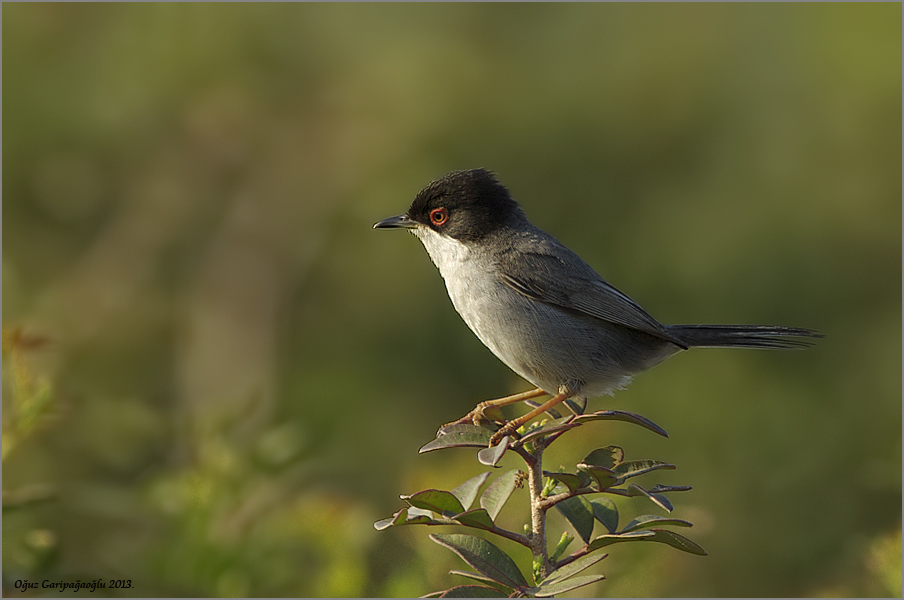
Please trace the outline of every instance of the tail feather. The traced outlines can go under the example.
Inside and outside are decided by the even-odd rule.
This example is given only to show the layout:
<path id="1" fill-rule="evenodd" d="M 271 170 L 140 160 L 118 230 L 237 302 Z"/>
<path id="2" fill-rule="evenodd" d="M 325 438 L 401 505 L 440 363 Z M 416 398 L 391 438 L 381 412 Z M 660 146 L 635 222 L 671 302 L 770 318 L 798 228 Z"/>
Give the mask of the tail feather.
<path id="1" fill-rule="evenodd" d="M 667 325 L 668 332 L 688 347 L 728 347 L 778 349 L 803 348 L 813 345 L 811 340 L 794 338 L 819 338 L 824 337 L 815 330 L 778 326 L 738 325 Z"/>

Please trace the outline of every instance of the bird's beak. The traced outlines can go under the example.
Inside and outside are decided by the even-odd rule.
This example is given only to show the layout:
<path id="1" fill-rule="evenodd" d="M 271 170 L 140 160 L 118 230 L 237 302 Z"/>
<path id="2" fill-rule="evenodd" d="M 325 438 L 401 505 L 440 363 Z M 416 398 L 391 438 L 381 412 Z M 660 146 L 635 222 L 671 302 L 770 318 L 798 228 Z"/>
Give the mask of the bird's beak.
<path id="1" fill-rule="evenodd" d="M 373 228 L 377 229 L 382 228 L 400 228 L 411 229 L 417 227 L 417 222 L 411 219 L 406 215 L 402 215 L 394 216 L 383 220 L 374 224 Z"/>

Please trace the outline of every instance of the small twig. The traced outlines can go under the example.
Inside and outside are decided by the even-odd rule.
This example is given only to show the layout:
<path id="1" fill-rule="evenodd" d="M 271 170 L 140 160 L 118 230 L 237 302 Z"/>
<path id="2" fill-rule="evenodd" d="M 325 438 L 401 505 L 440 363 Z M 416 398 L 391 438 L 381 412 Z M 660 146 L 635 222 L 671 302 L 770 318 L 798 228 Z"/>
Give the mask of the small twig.
<path id="1" fill-rule="evenodd" d="M 556 570 L 586 555 L 591 553 L 592 551 L 588 549 L 589 545 L 585 545 L 581 548 L 570 555 L 556 562 L 554 566 Z"/>
<path id="2" fill-rule="evenodd" d="M 540 505 L 546 510 L 561 502 L 576 496 L 594 493 L 601 493 L 599 489 L 587 487 L 577 489 L 573 492 L 569 491 L 560 493 L 552 496 L 549 496 L 541 500 Z"/>

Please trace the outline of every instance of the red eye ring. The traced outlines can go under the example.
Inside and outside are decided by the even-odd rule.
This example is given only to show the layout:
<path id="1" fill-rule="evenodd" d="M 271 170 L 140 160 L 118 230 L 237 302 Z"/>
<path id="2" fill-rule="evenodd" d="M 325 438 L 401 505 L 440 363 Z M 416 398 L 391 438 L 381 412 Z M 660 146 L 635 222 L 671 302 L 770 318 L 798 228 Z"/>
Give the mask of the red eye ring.
<path id="1" fill-rule="evenodd" d="M 438 208 L 430 211 L 430 219 L 433 224 L 437 226 L 443 225 L 448 219 L 448 211 L 444 208 Z"/>

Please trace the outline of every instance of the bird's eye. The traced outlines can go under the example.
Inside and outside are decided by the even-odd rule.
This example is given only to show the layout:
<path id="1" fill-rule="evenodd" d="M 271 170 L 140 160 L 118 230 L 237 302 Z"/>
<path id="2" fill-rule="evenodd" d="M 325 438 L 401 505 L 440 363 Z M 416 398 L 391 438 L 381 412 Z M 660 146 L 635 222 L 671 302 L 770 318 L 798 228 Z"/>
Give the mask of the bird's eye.
<path id="1" fill-rule="evenodd" d="M 448 211 L 444 208 L 438 208 L 430 211 L 430 219 L 433 224 L 437 226 L 443 225 L 447 221 L 448 217 Z"/>

